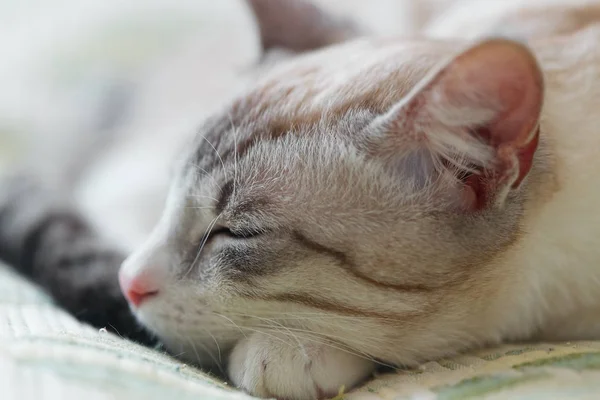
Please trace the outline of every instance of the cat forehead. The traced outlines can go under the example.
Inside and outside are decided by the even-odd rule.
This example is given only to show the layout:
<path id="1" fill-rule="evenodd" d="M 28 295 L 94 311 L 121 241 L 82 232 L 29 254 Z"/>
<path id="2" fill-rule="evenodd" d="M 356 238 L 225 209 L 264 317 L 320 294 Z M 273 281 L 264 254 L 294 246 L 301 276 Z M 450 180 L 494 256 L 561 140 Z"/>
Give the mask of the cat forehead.
<path id="1" fill-rule="evenodd" d="M 447 47 L 445 43 L 409 41 L 393 38 L 365 38 L 351 42 L 326 48 L 290 59 L 268 70 L 248 92 L 238 98 L 234 106 L 244 105 L 249 106 L 250 116 L 254 113 L 264 113 L 267 109 L 271 114 L 285 116 L 299 126 L 325 115 L 333 118 L 338 115 L 343 115 L 350 108 L 367 108 L 373 111 L 382 112 L 403 97 L 443 56 Z"/>
<path id="2" fill-rule="evenodd" d="M 397 38 L 364 38 L 291 58 L 263 71 L 252 85 L 235 98 L 223 112 L 208 121 L 201 130 L 193 162 L 207 170 L 219 167 L 234 157 L 243 157 L 248 150 L 263 142 L 282 138 L 287 135 L 307 135 L 317 133 L 330 133 L 351 135 L 353 125 L 363 123 L 365 113 L 372 115 L 383 113 L 400 100 L 436 65 L 456 48 L 450 43 L 444 42 L 404 40 Z M 333 129 L 342 125 L 345 129 Z"/>

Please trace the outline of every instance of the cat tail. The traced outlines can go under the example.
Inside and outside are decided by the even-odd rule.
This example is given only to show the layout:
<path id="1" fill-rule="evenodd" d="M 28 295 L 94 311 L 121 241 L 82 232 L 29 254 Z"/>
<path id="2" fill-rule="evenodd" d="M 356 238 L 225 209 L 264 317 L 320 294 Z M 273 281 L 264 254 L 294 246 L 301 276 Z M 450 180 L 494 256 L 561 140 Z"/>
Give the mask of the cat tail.
<path id="1" fill-rule="evenodd" d="M 123 252 L 98 236 L 87 222 L 66 199 L 44 188 L 30 177 L 17 176 L 0 181 L 0 259 L 25 277 L 42 287 L 55 301 L 60 306 L 80 320 L 99 328 L 105 328 L 110 331 L 144 344 L 154 343 L 153 339 L 136 320 L 119 288 L 118 279 L 118 270 L 125 256 Z"/>

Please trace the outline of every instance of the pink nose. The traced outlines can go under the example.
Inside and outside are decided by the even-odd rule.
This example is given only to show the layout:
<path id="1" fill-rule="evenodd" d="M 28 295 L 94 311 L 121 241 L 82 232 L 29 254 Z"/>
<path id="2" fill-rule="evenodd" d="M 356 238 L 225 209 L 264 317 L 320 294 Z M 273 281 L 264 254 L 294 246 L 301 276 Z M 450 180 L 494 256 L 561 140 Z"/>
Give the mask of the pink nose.
<path id="1" fill-rule="evenodd" d="M 126 276 L 122 271 L 119 275 L 119 281 L 121 289 L 126 298 L 133 306 L 138 307 L 146 300 L 158 294 L 159 290 L 159 283 L 147 274 L 142 274 L 132 277 Z"/>

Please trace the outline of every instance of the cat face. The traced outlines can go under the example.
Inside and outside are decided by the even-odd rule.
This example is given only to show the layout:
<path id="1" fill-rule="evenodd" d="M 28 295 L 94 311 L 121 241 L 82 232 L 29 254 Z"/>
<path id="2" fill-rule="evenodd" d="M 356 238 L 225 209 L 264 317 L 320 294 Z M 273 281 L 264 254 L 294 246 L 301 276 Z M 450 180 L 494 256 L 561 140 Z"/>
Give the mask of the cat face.
<path id="1" fill-rule="evenodd" d="M 411 364 L 477 343 L 498 340 L 501 333 L 490 314 L 506 280 L 506 272 L 497 267 L 504 252 L 517 243 L 529 186 L 535 184 L 534 154 L 538 144 L 537 129 L 543 94 L 542 74 L 527 47 L 506 40 L 489 40 L 470 46 L 455 42 L 405 41 L 400 39 L 350 38 L 359 31 L 352 25 L 321 14 L 315 7 L 300 1 L 273 2 L 252 1 L 265 49 L 285 48 L 290 54 L 273 66 L 263 68 L 253 84 L 201 127 L 177 173 L 161 220 L 149 240 L 124 263 L 121 273 L 126 291 L 132 287 L 131 280 L 145 284 L 143 301 L 133 301 L 136 316 L 175 353 L 206 365 L 223 365 L 226 353 L 248 333 L 309 334 L 360 355 L 392 363 Z M 295 21 L 283 35 L 275 35 L 287 17 Z"/>

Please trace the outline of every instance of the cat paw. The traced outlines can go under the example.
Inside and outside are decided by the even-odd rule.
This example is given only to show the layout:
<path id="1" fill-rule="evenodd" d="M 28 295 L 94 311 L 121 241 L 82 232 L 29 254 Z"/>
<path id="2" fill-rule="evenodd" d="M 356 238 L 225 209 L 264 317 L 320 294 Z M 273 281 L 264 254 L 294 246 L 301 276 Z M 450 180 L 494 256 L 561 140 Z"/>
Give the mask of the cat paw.
<path id="1" fill-rule="evenodd" d="M 252 395 L 265 398 L 270 397 L 289 400 L 302 400 L 325 399 L 334 397 L 342 387 L 346 389 L 352 388 L 370 375 L 375 367 L 373 362 L 334 347 L 318 342 L 283 335 L 255 333 L 240 341 L 235 347 L 229 358 L 228 372 L 231 380 L 236 386 Z"/>

